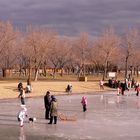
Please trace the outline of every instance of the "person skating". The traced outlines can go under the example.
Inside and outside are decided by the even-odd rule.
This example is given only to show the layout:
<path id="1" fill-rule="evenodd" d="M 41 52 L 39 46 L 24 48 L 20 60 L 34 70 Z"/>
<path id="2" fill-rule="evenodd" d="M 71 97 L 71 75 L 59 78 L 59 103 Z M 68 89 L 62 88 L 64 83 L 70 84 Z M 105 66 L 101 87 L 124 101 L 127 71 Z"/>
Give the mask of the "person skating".
<path id="1" fill-rule="evenodd" d="M 87 109 L 87 98 L 84 96 L 83 95 L 81 102 L 81 103 L 83 107 L 83 111 L 84 113 Z"/>
<path id="2" fill-rule="evenodd" d="M 27 109 L 24 105 L 22 108 L 18 113 L 17 118 L 19 122 L 20 127 L 23 127 L 25 118 L 27 117 Z"/>
<path id="3" fill-rule="evenodd" d="M 140 88 L 139 83 L 136 89 L 136 96 L 140 96 L 139 95 Z"/>
<path id="4" fill-rule="evenodd" d="M 22 106 L 23 105 L 25 105 L 25 91 L 23 87 L 20 91 L 18 98 L 20 98 Z"/>

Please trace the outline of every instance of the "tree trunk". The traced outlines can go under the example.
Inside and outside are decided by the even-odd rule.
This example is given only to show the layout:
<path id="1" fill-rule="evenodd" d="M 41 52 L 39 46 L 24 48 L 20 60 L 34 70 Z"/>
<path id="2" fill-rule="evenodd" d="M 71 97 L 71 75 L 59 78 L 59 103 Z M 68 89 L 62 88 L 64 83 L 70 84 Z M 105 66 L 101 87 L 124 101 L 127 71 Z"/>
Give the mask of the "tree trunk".
<path id="1" fill-rule="evenodd" d="M 105 77 L 107 77 L 107 71 L 108 61 L 106 61 L 104 67 L 104 71 L 102 80 L 105 80 Z"/>
<path id="2" fill-rule="evenodd" d="M 53 79 L 55 79 L 56 75 L 56 68 L 54 68 L 53 73 Z"/>
<path id="3" fill-rule="evenodd" d="M 125 64 L 125 78 L 127 78 L 128 68 L 128 57 L 126 57 Z"/>
<path id="4" fill-rule="evenodd" d="M 35 74 L 34 81 L 37 81 L 38 77 L 39 69 L 37 67 L 35 70 Z"/>
<path id="5" fill-rule="evenodd" d="M 139 66 L 137 66 L 136 68 L 137 74 L 137 78 L 139 75 Z"/>
<path id="6" fill-rule="evenodd" d="M 2 70 L 2 77 L 5 78 L 6 76 L 6 69 L 4 67 Z"/>
<path id="7" fill-rule="evenodd" d="M 63 71 L 64 73 L 63 68 L 61 68 L 61 73 L 60 74 L 62 78 L 63 76 Z"/>

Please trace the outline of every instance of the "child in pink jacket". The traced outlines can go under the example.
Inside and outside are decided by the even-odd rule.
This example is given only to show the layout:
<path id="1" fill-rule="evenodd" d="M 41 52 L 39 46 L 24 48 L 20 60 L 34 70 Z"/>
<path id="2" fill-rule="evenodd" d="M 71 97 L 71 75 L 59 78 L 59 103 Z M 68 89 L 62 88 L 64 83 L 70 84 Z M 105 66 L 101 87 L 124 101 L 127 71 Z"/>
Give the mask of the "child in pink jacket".
<path id="1" fill-rule="evenodd" d="M 84 113 L 87 109 L 87 98 L 84 96 L 83 95 L 81 102 L 81 103 L 83 107 L 83 111 Z"/>

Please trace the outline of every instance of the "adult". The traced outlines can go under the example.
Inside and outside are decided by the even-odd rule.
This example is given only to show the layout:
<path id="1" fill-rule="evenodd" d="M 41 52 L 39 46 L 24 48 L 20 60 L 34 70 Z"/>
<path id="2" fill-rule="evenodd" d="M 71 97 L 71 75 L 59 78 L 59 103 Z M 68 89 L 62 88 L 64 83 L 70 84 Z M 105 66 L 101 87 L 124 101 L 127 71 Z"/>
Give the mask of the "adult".
<path id="1" fill-rule="evenodd" d="M 19 82 L 18 87 L 18 89 L 19 93 L 20 91 L 23 87 L 23 86 L 22 82 Z"/>
<path id="2" fill-rule="evenodd" d="M 70 84 L 68 84 L 66 90 L 66 92 L 71 93 L 72 91 L 72 85 Z"/>
<path id="3" fill-rule="evenodd" d="M 131 88 L 134 88 L 135 84 L 135 81 L 133 77 L 131 83 Z"/>
<path id="4" fill-rule="evenodd" d="M 57 124 L 57 120 L 58 110 L 58 104 L 56 99 L 54 95 L 51 96 L 51 100 L 50 113 L 50 122 L 47 124 L 52 124 L 53 122 L 54 119 L 54 124 Z"/>
<path id="5" fill-rule="evenodd" d="M 50 119 L 50 106 L 51 100 L 50 93 L 51 92 L 47 91 L 45 97 L 44 95 L 44 99 L 45 113 L 45 119 Z"/>
<path id="6" fill-rule="evenodd" d="M 19 98 L 20 98 L 22 106 L 23 105 L 25 105 L 25 91 L 23 87 L 20 91 L 20 93 L 18 97 Z"/>
<path id="7" fill-rule="evenodd" d="M 121 88 L 121 94 L 124 95 L 124 92 L 126 88 L 125 86 L 125 82 L 123 82 L 120 84 Z"/>

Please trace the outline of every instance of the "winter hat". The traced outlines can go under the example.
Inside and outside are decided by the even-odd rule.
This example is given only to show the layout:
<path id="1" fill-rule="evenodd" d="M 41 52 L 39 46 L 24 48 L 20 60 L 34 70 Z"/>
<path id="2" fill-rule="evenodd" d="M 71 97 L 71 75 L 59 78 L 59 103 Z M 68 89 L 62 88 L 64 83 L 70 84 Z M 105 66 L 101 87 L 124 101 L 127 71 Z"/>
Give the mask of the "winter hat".
<path id="1" fill-rule="evenodd" d="M 54 100 L 56 99 L 54 95 L 51 95 L 51 99 Z"/>
<path id="2" fill-rule="evenodd" d="M 47 91 L 46 94 L 49 95 L 50 93 L 50 91 Z"/>

